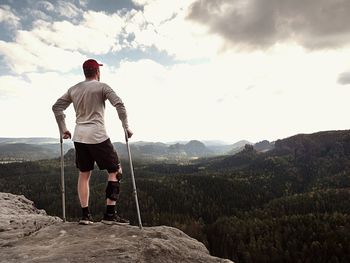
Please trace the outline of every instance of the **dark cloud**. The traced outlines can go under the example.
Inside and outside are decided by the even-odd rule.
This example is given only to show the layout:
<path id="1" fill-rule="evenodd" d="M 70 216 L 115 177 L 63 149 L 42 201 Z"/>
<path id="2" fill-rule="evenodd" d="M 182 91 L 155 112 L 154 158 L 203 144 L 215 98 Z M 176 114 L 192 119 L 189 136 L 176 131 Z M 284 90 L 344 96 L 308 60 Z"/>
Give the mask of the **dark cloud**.
<path id="1" fill-rule="evenodd" d="M 265 48 L 279 42 L 294 41 L 309 49 L 330 48 L 338 47 L 349 43 L 350 37 L 350 0 L 198 0 L 190 7 L 188 18 L 207 25 L 212 33 L 218 33 L 226 39 L 228 44 L 248 47 L 253 48 Z"/>
<path id="2" fill-rule="evenodd" d="M 337 81 L 339 84 L 346 85 L 350 84 L 350 72 L 343 72 L 345 73 L 341 73 L 338 78 L 338 81 Z"/>

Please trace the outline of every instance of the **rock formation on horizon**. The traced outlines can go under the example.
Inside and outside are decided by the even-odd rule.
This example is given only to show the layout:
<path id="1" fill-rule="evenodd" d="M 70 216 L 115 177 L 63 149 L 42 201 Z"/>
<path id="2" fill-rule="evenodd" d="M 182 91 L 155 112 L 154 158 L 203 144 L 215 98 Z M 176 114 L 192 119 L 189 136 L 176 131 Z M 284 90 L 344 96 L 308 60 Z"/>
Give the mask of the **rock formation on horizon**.
<path id="1" fill-rule="evenodd" d="M 7 193 L 0 193 L 0 262 L 101 262 L 105 263 L 114 262 L 122 263 L 133 262 L 147 262 L 158 263 L 169 262 L 194 263 L 199 262 L 228 263 L 233 261 L 217 258 L 209 255 L 208 251 L 203 244 L 175 228 L 163 226 L 151 227 L 146 227 L 141 231 L 137 226 L 111 226 L 100 223 L 84 226 L 71 222 L 63 223 L 60 218 L 48 216 L 44 210 L 39 210 L 33 206 L 33 202 L 24 197 Z"/>

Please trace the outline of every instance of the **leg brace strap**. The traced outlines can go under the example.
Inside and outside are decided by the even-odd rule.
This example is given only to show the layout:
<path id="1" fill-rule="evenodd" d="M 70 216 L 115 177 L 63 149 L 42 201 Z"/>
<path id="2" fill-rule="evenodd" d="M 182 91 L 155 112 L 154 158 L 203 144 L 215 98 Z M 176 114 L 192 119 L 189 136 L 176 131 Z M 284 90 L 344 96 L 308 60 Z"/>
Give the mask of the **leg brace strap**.
<path id="1" fill-rule="evenodd" d="M 107 198 L 113 201 L 117 201 L 118 199 L 119 194 L 120 190 L 120 185 L 119 181 L 113 182 L 115 181 L 108 181 L 108 183 L 106 189 L 106 198 Z"/>

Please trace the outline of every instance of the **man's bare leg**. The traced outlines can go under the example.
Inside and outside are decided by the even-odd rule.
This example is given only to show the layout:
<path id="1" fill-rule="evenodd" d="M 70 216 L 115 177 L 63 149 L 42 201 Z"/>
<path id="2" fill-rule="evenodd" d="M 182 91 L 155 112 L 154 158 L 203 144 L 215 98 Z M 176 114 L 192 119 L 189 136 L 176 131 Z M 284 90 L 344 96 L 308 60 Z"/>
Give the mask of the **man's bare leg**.
<path id="1" fill-rule="evenodd" d="M 87 207 L 88 207 L 89 201 L 89 180 L 91 175 L 91 171 L 86 171 L 88 172 L 79 172 L 78 187 L 77 185 L 80 203 L 82 208 Z"/>
<path id="2" fill-rule="evenodd" d="M 88 172 L 79 172 L 78 185 L 77 184 L 78 193 L 83 215 L 80 221 L 79 220 L 79 224 L 88 225 L 93 223 L 93 222 L 89 209 L 88 205 L 89 203 L 89 180 L 91 175 L 91 171 L 86 171 Z"/>

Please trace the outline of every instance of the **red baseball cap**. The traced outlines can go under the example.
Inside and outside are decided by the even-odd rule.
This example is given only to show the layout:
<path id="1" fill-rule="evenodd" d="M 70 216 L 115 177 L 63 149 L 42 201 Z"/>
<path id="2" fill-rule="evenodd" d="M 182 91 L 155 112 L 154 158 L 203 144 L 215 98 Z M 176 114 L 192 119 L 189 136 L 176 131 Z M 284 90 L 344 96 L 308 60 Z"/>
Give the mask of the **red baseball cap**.
<path id="1" fill-rule="evenodd" d="M 93 59 L 90 59 L 86 60 L 83 64 L 83 69 L 97 69 L 100 67 L 98 66 L 103 66 L 103 64 L 99 64 L 96 60 Z"/>

